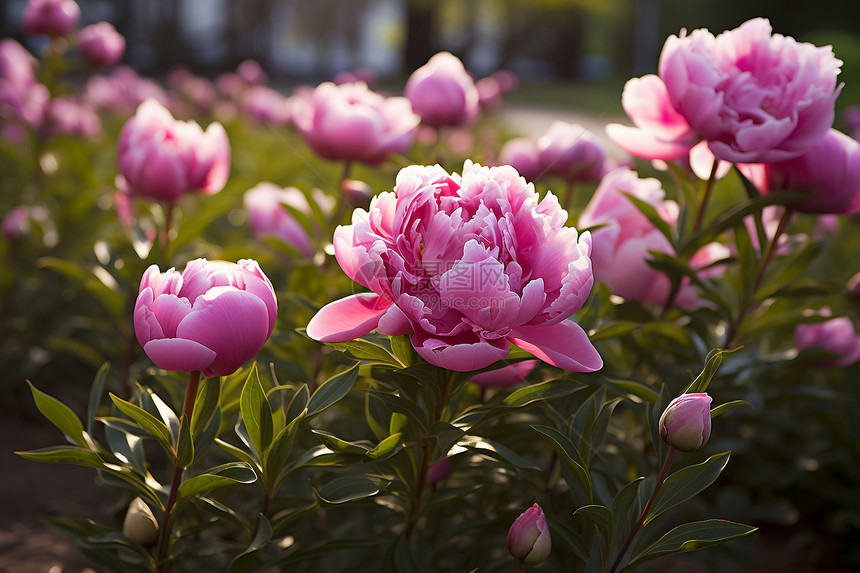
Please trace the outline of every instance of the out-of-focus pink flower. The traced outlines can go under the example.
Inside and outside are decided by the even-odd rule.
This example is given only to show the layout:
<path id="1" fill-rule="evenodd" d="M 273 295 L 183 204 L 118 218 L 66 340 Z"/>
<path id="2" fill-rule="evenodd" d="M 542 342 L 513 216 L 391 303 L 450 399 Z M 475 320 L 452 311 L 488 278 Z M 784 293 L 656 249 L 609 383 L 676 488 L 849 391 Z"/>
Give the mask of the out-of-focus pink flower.
<path id="1" fill-rule="evenodd" d="M 4 237 L 11 241 L 20 239 L 29 233 L 31 226 L 29 207 L 25 205 L 20 205 L 13 208 L 3 217 L 2 224 L 0 224 Z"/>
<path id="2" fill-rule="evenodd" d="M 46 108 L 42 128 L 44 134 L 50 136 L 61 134 L 88 139 L 94 139 L 101 131 L 101 123 L 97 114 L 91 109 L 72 98 L 58 97 L 50 100 Z"/>
<path id="3" fill-rule="evenodd" d="M 194 115 L 206 114 L 211 112 L 217 99 L 217 94 L 213 83 L 209 79 L 195 75 L 187 68 L 179 66 L 172 68 L 167 77 L 167 85 L 190 107 L 189 114 Z"/>
<path id="4" fill-rule="evenodd" d="M 286 206 L 290 207 L 306 215 L 311 216 L 311 209 L 306 197 L 300 190 L 294 187 L 282 188 L 267 182 L 262 182 L 246 192 L 244 196 L 244 205 L 253 235 L 260 239 L 268 236 L 276 238 L 293 247 L 305 257 L 312 258 L 314 251 L 308 232 Z"/>
<path id="5" fill-rule="evenodd" d="M 630 119 L 636 127 L 631 127 L 618 124 L 608 124 L 606 128 L 607 135 L 624 150 L 638 157 L 650 160 L 672 160 L 686 156 L 699 139 L 684 117 L 675 110 L 662 80 L 657 75 L 647 75 L 640 78 L 631 79 L 626 83 L 622 95 L 622 106 Z"/>
<path id="6" fill-rule="evenodd" d="M 490 76 L 496 79 L 499 85 L 500 89 L 503 93 L 509 92 L 515 89 L 519 86 L 519 81 L 516 75 L 512 72 L 508 70 L 498 70 Z"/>
<path id="7" fill-rule="evenodd" d="M 802 154 L 827 132 L 834 120 L 834 104 L 840 90 L 836 84 L 841 62 L 834 57 L 831 47 L 818 47 L 773 33 L 768 19 L 757 18 L 715 37 L 705 29 L 694 30 L 690 35 L 669 36 L 660 55 L 659 73 L 673 107 L 702 139 L 706 139 L 714 155 L 723 160 L 740 163 L 753 163 L 783 161 Z"/>
<path id="8" fill-rule="evenodd" d="M 100 22 L 85 27 L 80 31 L 78 49 L 81 55 L 91 64 L 95 66 L 106 66 L 114 64 L 120 60 L 125 50 L 126 43 L 124 38 L 113 25 L 107 22 Z"/>
<path id="9" fill-rule="evenodd" d="M 74 0 L 29 0 L 22 15 L 22 25 L 27 32 L 34 34 L 46 34 L 53 37 L 62 37 L 67 35 L 76 28 L 80 17 L 80 8 Z"/>
<path id="10" fill-rule="evenodd" d="M 470 382 L 483 386 L 494 387 L 506 387 L 518 383 L 527 377 L 534 369 L 538 365 L 539 361 L 535 360 L 525 360 L 499 369 L 479 374 L 471 378 Z"/>
<path id="11" fill-rule="evenodd" d="M 339 85 L 349 83 L 362 82 L 369 86 L 373 86 L 377 81 L 377 75 L 372 69 L 365 67 L 359 67 L 351 71 L 345 71 L 337 73 L 333 78 L 333 82 Z"/>
<path id="12" fill-rule="evenodd" d="M 265 85 L 268 81 L 268 76 L 260 64 L 256 60 L 248 59 L 243 61 L 237 66 L 236 73 L 242 79 L 249 85 Z"/>
<path id="13" fill-rule="evenodd" d="M 421 122 L 432 127 L 467 125 L 475 121 L 479 110 L 479 94 L 472 77 L 457 57 L 447 52 L 440 52 L 429 59 L 428 63 L 414 71 L 408 79 L 403 93 L 410 101 L 413 109 L 421 118 Z"/>
<path id="14" fill-rule="evenodd" d="M 426 481 L 428 485 L 434 484 L 444 479 L 450 474 L 452 466 L 451 458 L 447 457 L 440 460 L 431 466 L 427 472 Z"/>
<path id="15" fill-rule="evenodd" d="M 849 280 L 847 284 L 847 290 L 849 295 L 856 298 L 860 296 L 860 272 L 853 275 Z"/>
<path id="16" fill-rule="evenodd" d="M 710 405 L 713 399 L 706 393 L 692 393 L 681 395 L 671 401 L 661 416 L 659 423 L 659 429 L 662 439 L 670 446 L 680 451 L 691 452 L 699 449 L 708 441 L 711 431 L 711 422 Z"/>
<path id="17" fill-rule="evenodd" d="M 363 83 L 337 85 L 330 82 L 323 82 L 308 96 L 300 96 L 293 113 L 293 122 L 310 146 L 324 158 L 332 160 L 356 160 L 369 164 L 378 164 L 385 160 L 389 153 L 404 153 L 412 144 L 415 130 L 420 120 L 412 111 L 408 100 L 402 97 L 385 97 L 372 91 Z"/>
<path id="18" fill-rule="evenodd" d="M 795 344 L 798 350 L 803 350 L 811 348 L 819 348 L 834 355 L 831 359 L 820 360 L 816 361 L 817 365 L 827 368 L 843 368 L 860 360 L 860 336 L 857 332 L 853 323 L 849 317 L 843 316 L 818 322 L 798 324 L 795 328 Z M 825 306 L 817 312 L 810 310 L 804 312 L 804 316 L 813 316 L 832 317 L 832 311 Z"/>
<path id="19" fill-rule="evenodd" d="M 368 212 L 357 208 L 350 225 L 336 229 L 333 243 L 337 260 L 348 276 L 371 290 L 326 305 L 308 324 L 307 335 L 319 341 L 345 341 L 364 335 L 375 328 L 384 335 L 411 334 L 412 345 L 427 362 L 452 370 L 469 371 L 483 368 L 507 356 L 511 343 L 558 367 L 576 371 L 595 371 L 603 362 L 581 327 L 567 319 L 579 310 L 589 294 L 593 281 L 590 258 L 591 236 L 566 225 L 567 215 L 551 192 L 542 201 L 532 187 L 509 166 L 485 167 L 466 161 L 462 175 L 448 173 L 440 166 L 410 166 L 399 172 L 394 190 L 374 196 Z"/>
<path id="20" fill-rule="evenodd" d="M 764 164 L 768 191 L 780 190 L 784 189 L 808 193 L 809 198 L 791 205 L 794 210 L 813 213 L 843 213 L 848 211 L 852 202 L 860 190 L 860 143 L 835 129 L 831 129 L 802 155 L 781 162 Z"/>
<path id="21" fill-rule="evenodd" d="M 242 96 L 242 107 L 245 113 L 260 123 L 277 127 L 287 126 L 292 118 L 293 103 L 289 99 L 274 89 L 261 85 L 256 85 L 248 88 Z"/>
<path id="22" fill-rule="evenodd" d="M 0 84 L 8 83 L 14 86 L 29 86 L 36 83 L 34 71 L 37 61 L 28 50 L 15 40 L 8 38 L 0 40 Z"/>
<path id="23" fill-rule="evenodd" d="M 213 195 L 222 189 L 228 178 L 230 167 L 230 147 L 226 132 L 219 123 L 212 123 L 204 132 L 196 122 L 184 122 L 175 120 L 167 110 L 154 100 L 147 100 L 138 109 L 136 114 L 122 128 L 118 144 L 118 165 L 129 193 L 173 203 L 186 193 L 197 191 Z"/>
<path id="24" fill-rule="evenodd" d="M 272 284 L 254 260 L 243 259 L 236 263 L 199 259 L 189 262 L 181 274 L 173 269 L 161 273 L 157 265 L 151 265 L 143 275 L 134 311 L 134 328 L 138 340 L 151 360 L 160 368 L 177 371 L 202 371 L 206 377 L 229 375 L 258 353 L 272 333 L 277 313 L 277 302 Z"/>
<path id="25" fill-rule="evenodd" d="M 520 515 L 514 522 L 510 528 L 506 540 L 508 550 L 514 558 L 528 565 L 538 565 L 544 562 L 549 556 L 551 549 L 551 537 L 542 508 L 536 503 Z"/>
<path id="26" fill-rule="evenodd" d="M 479 95 L 479 104 L 481 109 L 492 109 L 500 105 L 502 92 L 498 81 L 495 77 L 489 76 L 478 80 L 475 84 Z"/>
<path id="27" fill-rule="evenodd" d="M 612 292 L 622 297 L 660 305 L 666 303 L 671 291 L 671 283 L 666 274 L 653 268 L 646 262 L 651 258 L 650 251 L 675 254 L 669 241 L 624 193 L 628 193 L 654 207 L 664 220 L 671 225 L 675 224 L 679 210 L 675 202 L 664 199 L 665 193 L 658 179 L 651 178 L 641 179 L 627 167 L 620 167 L 607 174 L 601 182 L 578 222 L 580 229 L 603 225 L 593 230 L 594 244 L 592 255 L 595 279 L 607 284 Z M 674 302 L 683 308 L 692 308 L 707 304 L 697 296 L 697 290 L 685 276 Z M 710 245 L 695 253 L 691 260 L 692 268 L 702 268 L 725 257 L 727 251 L 716 245 Z"/>
<path id="28" fill-rule="evenodd" d="M 860 139 L 860 105 L 855 104 L 848 106 L 844 109 L 842 119 L 847 128 L 849 134 L 855 139 Z"/>
<path id="29" fill-rule="evenodd" d="M 0 40 L 0 124 L 4 129 L 4 134 L 8 136 L 18 131 L 24 137 L 26 127 L 39 128 L 42 122 L 45 106 L 50 98 L 50 94 L 45 86 L 36 82 L 34 70 L 36 59 L 19 43 L 10 39 Z"/>
<path id="30" fill-rule="evenodd" d="M 111 111 L 123 116 L 131 115 L 146 99 L 153 99 L 166 106 L 169 99 L 163 89 L 153 80 L 141 77 L 134 69 L 128 66 L 117 66 L 110 75 L 92 75 L 84 86 L 82 97 L 85 103 L 98 110 L 104 110 Z"/>
<path id="31" fill-rule="evenodd" d="M 606 155 L 603 149 L 592 133 L 580 125 L 555 120 L 551 125 L 545 135 L 538 139 L 537 144 L 542 172 L 561 177 L 568 181 L 577 182 L 598 182 L 604 174 Z"/>
<path id="32" fill-rule="evenodd" d="M 366 207 L 371 197 L 376 193 L 366 182 L 354 179 L 343 179 L 340 185 L 340 191 L 343 197 L 350 205 Z"/>
<path id="33" fill-rule="evenodd" d="M 536 142 L 528 137 L 518 137 L 508 141 L 502 146 L 499 156 L 499 162 L 503 164 L 512 165 L 527 181 L 535 181 L 542 175 L 542 169 L 539 151 Z"/>

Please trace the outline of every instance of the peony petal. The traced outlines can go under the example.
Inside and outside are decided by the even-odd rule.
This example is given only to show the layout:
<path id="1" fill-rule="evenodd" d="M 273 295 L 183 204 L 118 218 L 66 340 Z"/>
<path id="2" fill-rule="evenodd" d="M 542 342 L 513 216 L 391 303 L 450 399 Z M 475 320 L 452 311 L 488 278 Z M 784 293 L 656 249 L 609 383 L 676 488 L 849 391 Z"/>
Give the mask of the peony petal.
<path id="1" fill-rule="evenodd" d="M 413 332 L 412 324 L 404 313 L 395 305 L 391 305 L 381 317 L 377 328 L 380 333 L 389 336 L 397 336 L 405 334 L 409 334 Z"/>
<path id="2" fill-rule="evenodd" d="M 567 370 L 579 372 L 590 372 L 598 370 L 602 367 L 603 363 L 602 359 L 582 328 L 577 324 L 571 321 L 565 321 L 551 326 L 524 326 L 514 329 L 508 339 L 512 343 L 550 364 Z"/>
<path id="3" fill-rule="evenodd" d="M 188 372 L 207 369 L 216 358 L 216 353 L 202 344 L 191 340 L 179 338 L 164 338 L 147 342 L 144 346 L 144 350 L 151 360 L 160 368 L 173 371 Z"/>
<path id="4" fill-rule="evenodd" d="M 649 160 L 659 159 L 666 160 L 672 160 L 680 158 L 686 155 L 696 142 L 688 140 L 665 141 L 656 138 L 652 132 L 637 128 L 614 123 L 606 125 L 606 133 L 609 138 L 620 147 L 629 153 L 638 157 Z"/>
<path id="5" fill-rule="evenodd" d="M 377 327 L 381 317 L 391 304 L 378 295 L 371 293 L 358 293 L 328 304 L 318 311 L 307 326 L 307 336 L 322 342 L 341 342 L 351 340 L 368 333 Z"/>
<path id="6" fill-rule="evenodd" d="M 413 346 L 418 354 L 428 362 L 437 366 L 456 371 L 464 372 L 482 369 L 507 356 L 509 349 L 509 345 L 505 339 L 498 339 L 491 342 L 481 339 L 476 342 L 470 343 L 460 342 L 459 338 L 454 345 L 437 338 L 427 338 L 422 340 L 419 333 L 411 338 Z"/>

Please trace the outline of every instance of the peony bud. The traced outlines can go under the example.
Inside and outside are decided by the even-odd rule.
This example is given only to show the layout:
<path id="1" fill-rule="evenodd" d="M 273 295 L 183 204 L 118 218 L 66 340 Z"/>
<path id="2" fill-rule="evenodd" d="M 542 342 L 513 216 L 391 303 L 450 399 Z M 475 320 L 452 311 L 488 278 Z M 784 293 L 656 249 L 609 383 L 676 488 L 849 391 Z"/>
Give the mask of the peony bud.
<path id="1" fill-rule="evenodd" d="M 81 55 L 90 63 L 95 66 L 106 66 L 114 64 L 120 60 L 125 50 L 126 43 L 125 39 L 116 29 L 113 25 L 107 22 L 100 22 L 88 26 L 82 29 L 79 34 L 79 43 L 78 48 Z"/>
<path id="2" fill-rule="evenodd" d="M 551 550 L 551 539 L 544 514 L 539 505 L 535 504 L 520 515 L 510 527 L 507 537 L 507 546 L 512 556 L 528 565 L 538 565 L 546 560 Z"/>
<path id="3" fill-rule="evenodd" d="M 144 503 L 140 497 L 136 497 L 130 504 L 123 523 L 122 535 L 144 546 L 149 546 L 154 545 L 158 537 L 159 525 L 150 508 Z"/>
<path id="4" fill-rule="evenodd" d="M 55 37 L 64 37 L 77 27 L 80 16 L 80 8 L 74 0 L 29 0 L 22 15 L 22 24 L 25 30 L 33 34 L 45 34 Z"/>
<path id="5" fill-rule="evenodd" d="M 691 393 L 681 395 L 670 402 L 659 421 L 659 426 L 661 437 L 668 445 L 681 451 L 690 452 L 700 449 L 708 440 L 711 430 L 711 424 L 710 405 L 713 399 L 706 393 Z"/>

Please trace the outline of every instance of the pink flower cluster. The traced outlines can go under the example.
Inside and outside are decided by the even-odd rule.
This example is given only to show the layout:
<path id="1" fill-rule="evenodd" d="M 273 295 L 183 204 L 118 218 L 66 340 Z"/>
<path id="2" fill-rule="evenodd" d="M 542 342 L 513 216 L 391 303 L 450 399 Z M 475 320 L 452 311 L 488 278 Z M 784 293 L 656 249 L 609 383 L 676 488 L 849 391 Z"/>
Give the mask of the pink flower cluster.
<path id="1" fill-rule="evenodd" d="M 568 318 L 580 309 L 592 288 L 591 236 L 566 226 L 567 215 L 550 192 L 541 201 L 534 189 L 511 166 L 485 167 L 466 161 L 462 175 L 447 172 L 439 166 L 409 166 L 398 174 L 394 191 L 374 196 L 368 211 L 356 209 L 352 225 L 338 227 L 333 240 L 337 261 L 349 277 L 371 290 L 325 305 L 307 326 L 308 336 L 321 341 L 346 341 L 363 335 L 374 329 L 386 335 L 410 334 L 413 348 L 430 363 L 457 371 L 478 370 L 506 357 L 512 343 L 557 367 L 578 371 L 595 371 L 603 364 L 583 329 Z"/>
<path id="2" fill-rule="evenodd" d="M 501 148 L 499 159 L 500 163 L 511 165 L 530 181 L 547 176 L 556 176 L 571 182 L 598 182 L 605 173 L 607 157 L 603 148 L 592 133 L 580 125 L 555 120 L 544 135 L 536 141 L 526 137 L 512 139 Z"/>

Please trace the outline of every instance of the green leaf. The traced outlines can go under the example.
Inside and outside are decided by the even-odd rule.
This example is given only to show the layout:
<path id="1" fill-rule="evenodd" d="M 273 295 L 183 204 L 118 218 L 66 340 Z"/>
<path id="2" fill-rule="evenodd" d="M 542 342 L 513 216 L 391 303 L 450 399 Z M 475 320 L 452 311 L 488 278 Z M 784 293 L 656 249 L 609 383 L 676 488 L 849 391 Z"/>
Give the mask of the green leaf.
<path id="1" fill-rule="evenodd" d="M 723 357 L 738 350 L 738 348 L 730 350 L 720 349 L 713 349 L 707 354 L 705 366 L 702 371 L 691 383 L 682 394 L 695 393 L 702 393 L 706 391 L 710 383 L 723 361 Z"/>
<path id="2" fill-rule="evenodd" d="M 193 409 L 191 423 L 191 435 L 196 438 L 210 423 L 218 408 L 220 396 L 220 377 L 205 378 L 200 385 Z"/>
<path id="3" fill-rule="evenodd" d="M 656 403 L 659 394 L 650 386 L 640 381 L 619 379 L 607 376 L 605 378 L 611 391 L 614 385 L 630 395 L 632 395 L 641 400 L 648 403 Z"/>
<path id="4" fill-rule="evenodd" d="M 180 421 L 173 409 L 169 406 L 156 394 L 149 388 L 145 388 L 141 394 L 141 404 L 143 409 L 152 413 L 153 410 L 147 406 L 147 399 L 158 414 L 170 432 L 174 444 L 178 442 L 180 430 Z"/>
<path id="5" fill-rule="evenodd" d="M 366 452 L 366 456 L 372 459 L 377 459 L 382 460 L 387 458 L 399 451 L 402 446 L 402 433 L 396 433 L 382 440 L 377 446 Z"/>
<path id="6" fill-rule="evenodd" d="M 284 470 L 291 453 L 296 435 L 302 421 L 306 416 L 306 410 L 290 421 L 276 436 L 263 461 L 264 474 L 263 479 L 265 490 L 273 494 L 286 474 Z"/>
<path id="7" fill-rule="evenodd" d="M 138 424 L 126 418 L 123 418 L 108 416 L 98 417 L 97 420 L 105 425 L 105 426 L 114 430 L 122 432 L 129 435 L 141 438 L 153 438 L 152 434 Z"/>
<path id="8" fill-rule="evenodd" d="M 458 444 L 459 446 L 474 450 L 479 453 L 507 463 L 513 467 L 540 471 L 540 468 L 531 462 L 521 457 L 511 450 L 500 444 L 485 438 L 477 436 L 465 436 Z"/>
<path id="9" fill-rule="evenodd" d="M 359 363 L 356 363 L 349 368 L 333 376 L 327 380 L 314 392 L 309 401 L 307 406 L 308 416 L 314 416 L 345 397 L 350 391 L 357 380 Z"/>
<path id="10" fill-rule="evenodd" d="M 572 515 L 578 516 L 586 522 L 595 525 L 602 534 L 608 545 L 610 538 L 613 525 L 612 512 L 608 507 L 601 505 L 588 505 L 578 508 Z"/>
<path id="11" fill-rule="evenodd" d="M 641 509 L 638 505 L 639 491 L 645 479 L 640 477 L 626 484 L 614 497 L 611 508 L 611 512 L 613 527 L 608 556 L 611 561 L 615 559 L 624 541 L 632 529 Z"/>
<path id="12" fill-rule="evenodd" d="M 220 439 L 215 439 L 215 443 L 220 447 L 238 459 L 259 470 L 257 463 L 250 454 L 246 452 L 246 451 Z"/>
<path id="13" fill-rule="evenodd" d="M 258 514 L 258 526 L 256 534 L 250 545 L 230 563 L 229 573 L 247 573 L 262 570 L 259 566 L 259 551 L 265 547 L 271 541 L 272 533 L 272 528 L 270 523 L 266 517 L 262 514 Z"/>
<path id="14" fill-rule="evenodd" d="M 558 453 L 559 458 L 570 472 L 585 494 L 589 502 L 593 501 L 592 482 L 588 471 L 580 454 L 572 442 L 565 436 L 553 428 L 546 426 L 530 426 Z M 574 484 L 567 484 L 572 488 Z"/>
<path id="15" fill-rule="evenodd" d="M 94 379 L 89 395 L 87 415 L 87 423 L 86 430 L 88 434 L 92 435 L 96 416 L 97 416 L 99 407 L 109 371 L 109 363 L 105 362 L 99 369 Z"/>
<path id="16" fill-rule="evenodd" d="M 381 345 L 360 338 L 350 341 L 325 344 L 347 354 L 354 359 L 362 361 L 373 362 L 399 367 L 405 367 L 406 364 L 401 363 L 399 359 Z"/>
<path id="17" fill-rule="evenodd" d="M 589 334 L 589 339 L 592 341 L 614 338 L 618 338 L 634 331 L 641 327 L 640 323 L 632 321 L 615 321 Z"/>
<path id="18" fill-rule="evenodd" d="M 745 406 L 753 408 L 755 407 L 752 404 L 744 400 L 735 400 L 720 405 L 712 408 L 710 414 L 712 419 L 731 409 L 735 407 L 741 406 Z"/>
<path id="19" fill-rule="evenodd" d="M 702 463 L 684 468 L 668 476 L 658 494 L 644 523 L 646 525 L 667 510 L 679 504 L 692 498 L 713 483 L 718 477 L 729 461 L 730 451 L 719 454 L 715 454 Z"/>
<path id="20" fill-rule="evenodd" d="M 666 238 L 670 244 L 675 245 L 675 238 L 671 227 L 660 215 L 654 206 L 628 192 L 621 191 L 648 219 Z"/>
<path id="21" fill-rule="evenodd" d="M 722 542 L 746 536 L 754 532 L 757 528 L 734 522 L 716 519 L 687 523 L 674 528 L 656 542 L 635 556 L 631 560 L 622 571 L 631 571 L 646 561 L 659 557 L 691 551 L 712 546 Z"/>
<path id="22" fill-rule="evenodd" d="M 181 420 L 180 428 L 176 448 L 176 462 L 179 467 L 185 469 L 194 461 L 194 444 L 191 435 L 188 420 L 183 416 Z"/>
<path id="23" fill-rule="evenodd" d="M 307 384 L 302 384 L 293 396 L 286 411 L 286 419 L 288 423 L 306 411 L 310 397 L 310 393 Z"/>
<path id="24" fill-rule="evenodd" d="M 342 439 L 326 431 L 322 430 L 313 429 L 312 432 L 325 446 L 336 453 L 358 455 L 363 456 L 370 450 L 370 446 L 366 441 L 350 442 Z"/>
<path id="25" fill-rule="evenodd" d="M 239 462 L 232 462 L 211 468 L 204 473 L 190 478 L 182 482 L 178 489 L 178 497 L 177 506 L 180 500 L 184 500 L 215 488 L 238 483 L 246 484 L 253 483 L 257 478 L 255 473 L 250 464 Z"/>
<path id="26" fill-rule="evenodd" d="M 584 385 L 574 380 L 565 380 L 557 379 L 539 383 L 516 389 L 503 399 L 503 403 L 506 407 L 515 408 L 519 408 L 527 406 L 536 402 L 550 400 L 570 395 L 584 388 Z"/>
<path id="27" fill-rule="evenodd" d="M 169 429 L 163 422 L 141 408 L 116 396 L 112 392 L 109 396 L 118 409 L 145 429 L 158 441 L 170 456 L 173 452 L 173 445 L 171 435 Z"/>
<path id="28" fill-rule="evenodd" d="M 28 460 L 46 463 L 59 463 L 96 468 L 102 468 L 104 464 L 103 460 L 95 453 L 87 449 L 74 446 L 55 446 L 34 450 L 13 452 L 17 455 Z"/>
<path id="29" fill-rule="evenodd" d="M 35 388 L 33 384 L 27 381 L 37 408 L 51 423 L 59 429 L 70 439 L 79 445 L 85 447 L 87 446 L 87 442 L 84 437 L 84 429 L 80 420 L 69 407 L 65 406 L 62 402 Z"/>
<path id="30" fill-rule="evenodd" d="M 258 457 L 262 460 L 271 443 L 273 435 L 273 424 L 271 410 L 255 364 L 251 369 L 242 390 L 240 401 L 240 410 L 245 429 L 250 440 L 257 453 Z"/>
<path id="31" fill-rule="evenodd" d="M 320 501 L 326 504 L 333 505 L 340 504 L 369 497 L 379 493 L 379 489 L 375 483 L 363 476 L 344 476 L 335 479 L 324 486 L 319 490 L 315 490 L 316 495 Z"/>

